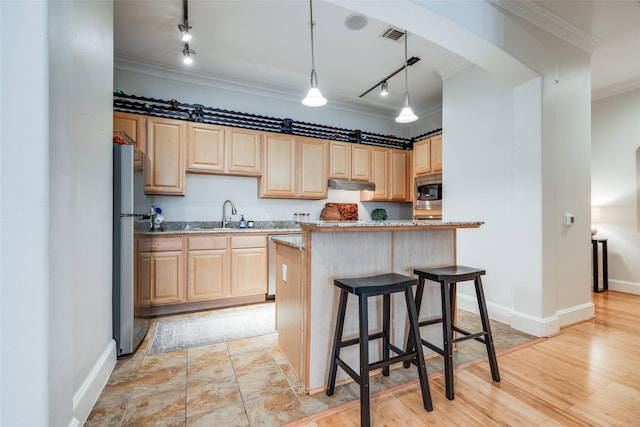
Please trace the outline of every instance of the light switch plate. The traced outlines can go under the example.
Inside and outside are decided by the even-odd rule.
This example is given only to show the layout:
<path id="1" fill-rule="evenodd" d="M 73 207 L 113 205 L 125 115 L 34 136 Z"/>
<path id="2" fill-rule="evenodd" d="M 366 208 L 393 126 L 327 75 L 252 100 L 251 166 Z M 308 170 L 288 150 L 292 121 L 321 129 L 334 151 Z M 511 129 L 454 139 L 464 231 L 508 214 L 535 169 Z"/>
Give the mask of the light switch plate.
<path id="1" fill-rule="evenodd" d="M 286 264 L 282 264 L 282 278 L 283 282 L 286 282 L 287 280 L 287 266 Z"/>

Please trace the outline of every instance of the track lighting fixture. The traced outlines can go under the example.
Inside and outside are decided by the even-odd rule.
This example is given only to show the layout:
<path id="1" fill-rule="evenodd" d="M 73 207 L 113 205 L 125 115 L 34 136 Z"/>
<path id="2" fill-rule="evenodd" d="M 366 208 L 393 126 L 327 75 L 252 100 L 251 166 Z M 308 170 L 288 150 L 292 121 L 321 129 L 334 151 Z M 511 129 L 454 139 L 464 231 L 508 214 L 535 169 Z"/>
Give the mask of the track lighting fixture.
<path id="1" fill-rule="evenodd" d="M 315 69 L 314 60 L 313 26 L 314 26 L 312 6 L 312 0 L 309 0 L 310 8 L 310 23 L 311 45 L 312 68 L 311 73 L 311 87 L 306 97 L 301 101 L 305 106 L 316 107 L 325 105 L 327 102 L 326 98 L 324 98 L 317 87 L 317 77 Z"/>
<path id="2" fill-rule="evenodd" d="M 408 34 L 405 29 L 404 37 L 405 51 L 405 89 L 403 107 L 400 113 L 396 118 L 395 121 L 399 123 L 410 123 L 416 121 L 418 118 L 413 112 L 409 104 L 408 79 L 408 70 L 407 47 L 407 38 Z"/>
<path id="3" fill-rule="evenodd" d="M 387 81 L 384 81 L 381 85 L 381 90 L 380 95 L 384 97 L 388 95 L 388 85 Z"/>
<path id="4" fill-rule="evenodd" d="M 197 53 L 192 49 L 190 49 L 188 43 L 185 43 L 183 51 L 183 63 L 188 65 L 192 64 L 193 60 L 191 56 L 196 54 L 194 53 Z"/>
<path id="5" fill-rule="evenodd" d="M 183 56 L 183 63 L 188 65 L 192 64 L 193 60 L 192 55 L 195 55 L 195 51 L 189 48 L 189 44 L 188 43 L 192 38 L 190 31 L 192 28 L 188 22 L 188 0 L 183 0 L 183 23 L 177 25 L 181 33 L 181 39 L 184 43 Z"/>

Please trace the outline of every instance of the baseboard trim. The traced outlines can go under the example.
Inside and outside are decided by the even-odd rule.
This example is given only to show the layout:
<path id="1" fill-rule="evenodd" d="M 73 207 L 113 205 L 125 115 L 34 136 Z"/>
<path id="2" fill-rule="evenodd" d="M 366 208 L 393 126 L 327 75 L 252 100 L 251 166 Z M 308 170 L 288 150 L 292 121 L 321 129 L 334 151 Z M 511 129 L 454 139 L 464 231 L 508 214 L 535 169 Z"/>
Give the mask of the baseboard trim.
<path id="1" fill-rule="evenodd" d="M 640 283 L 608 279 L 608 289 L 631 294 L 640 295 Z M 602 283 L 601 279 L 599 283 Z"/>
<path id="2" fill-rule="evenodd" d="M 98 399 L 112 372 L 117 361 L 115 340 L 111 340 L 106 347 L 91 371 L 79 389 L 74 395 L 73 400 L 73 419 L 69 426 L 72 427 L 83 425 L 86 421 L 93 407 Z"/>
<path id="3" fill-rule="evenodd" d="M 488 302 L 487 307 L 490 318 L 509 325 L 513 328 L 538 337 L 547 337 L 559 334 L 560 328 L 594 318 L 595 314 L 595 305 L 591 302 L 559 310 L 556 315 L 545 318 L 541 318 L 514 311 L 512 308 L 505 306 Z M 457 304 L 459 308 L 478 314 L 477 302 L 475 296 L 469 296 L 458 292 L 457 299 Z M 612 289 L 610 281 L 610 289 Z M 640 293 L 640 286 L 638 290 Z"/>

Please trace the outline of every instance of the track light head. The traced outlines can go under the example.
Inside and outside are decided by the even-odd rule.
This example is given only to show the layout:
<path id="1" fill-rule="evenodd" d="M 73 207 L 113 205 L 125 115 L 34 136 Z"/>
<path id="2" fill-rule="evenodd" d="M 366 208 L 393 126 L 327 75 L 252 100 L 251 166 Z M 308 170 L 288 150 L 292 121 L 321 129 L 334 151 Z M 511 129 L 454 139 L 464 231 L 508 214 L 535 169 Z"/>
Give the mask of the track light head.
<path id="1" fill-rule="evenodd" d="M 181 40 L 184 42 L 188 42 L 191 40 L 192 36 L 190 32 L 191 26 L 189 26 L 187 21 L 185 20 L 183 24 L 179 24 L 178 27 L 181 33 Z"/>
<path id="2" fill-rule="evenodd" d="M 381 86 L 381 90 L 380 95 L 384 97 L 386 97 L 387 96 L 389 92 L 388 91 L 388 85 L 387 81 L 384 81 Z"/>
<path id="3" fill-rule="evenodd" d="M 194 55 L 197 53 L 192 49 L 190 49 L 188 44 L 186 42 L 183 51 L 183 63 L 187 65 L 189 65 L 193 63 L 192 55 Z"/>

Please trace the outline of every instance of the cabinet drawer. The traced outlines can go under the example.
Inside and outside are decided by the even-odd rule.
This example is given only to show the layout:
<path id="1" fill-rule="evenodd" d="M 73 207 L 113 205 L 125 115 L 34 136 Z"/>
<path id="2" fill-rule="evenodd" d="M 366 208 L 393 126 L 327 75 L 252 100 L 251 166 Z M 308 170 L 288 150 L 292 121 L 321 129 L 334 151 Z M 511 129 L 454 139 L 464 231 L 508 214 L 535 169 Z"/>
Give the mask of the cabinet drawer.
<path id="1" fill-rule="evenodd" d="M 144 238 L 139 240 L 138 247 L 138 252 L 149 252 L 172 251 L 181 251 L 183 247 L 183 238 L 160 237 L 155 238 Z"/>
<path id="2" fill-rule="evenodd" d="M 266 235 L 261 235 L 255 236 L 231 236 L 231 248 L 247 248 L 266 247 Z"/>
<path id="3" fill-rule="evenodd" d="M 200 236 L 201 237 L 188 237 L 188 250 L 203 250 L 222 249 L 226 249 L 227 245 L 227 237 Z"/>

